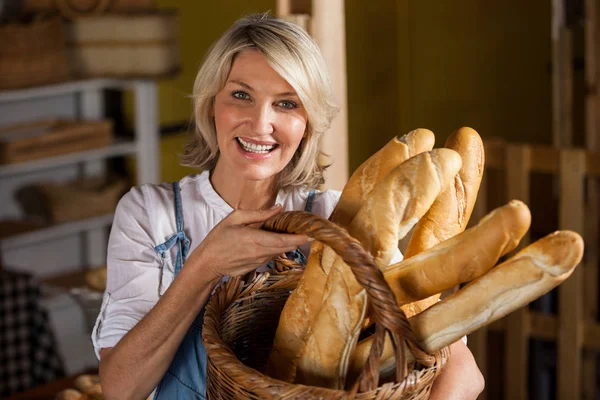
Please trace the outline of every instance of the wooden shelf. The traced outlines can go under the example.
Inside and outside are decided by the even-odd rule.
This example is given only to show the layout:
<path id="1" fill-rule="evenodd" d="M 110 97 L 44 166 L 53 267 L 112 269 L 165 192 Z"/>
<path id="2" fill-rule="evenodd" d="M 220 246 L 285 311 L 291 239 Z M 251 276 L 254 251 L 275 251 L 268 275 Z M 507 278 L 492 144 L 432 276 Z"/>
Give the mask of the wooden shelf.
<path id="1" fill-rule="evenodd" d="M 136 142 L 132 141 L 118 141 L 109 146 L 47 158 L 20 163 L 14 164 L 0 165 L 0 178 L 16 175 L 23 174 L 76 163 L 89 161 L 132 154 L 136 153 Z"/>
<path id="2" fill-rule="evenodd" d="M 104 215 L 52 226 L 45 228 L 16 235 L 0 240 L 0 250 L 5 251 L 22 247 L 42 242 L 56 239 L 90 230 L 106 227 L 112 224 L 114 213 Z"/>
<path id="3" fill-rule="evenodd" d="M 101 78 L 83 80 L 69 81 L 56 84 L 46 85 L 20 89 L 0 91 L 0 103 L 17 102 L 40 98 L 57 96 L 92 90 L 107 89 L 112 88 L 119 89 L 132 87 L 136 81 L 145 81 L 145 79 L 123 79 Z"/>

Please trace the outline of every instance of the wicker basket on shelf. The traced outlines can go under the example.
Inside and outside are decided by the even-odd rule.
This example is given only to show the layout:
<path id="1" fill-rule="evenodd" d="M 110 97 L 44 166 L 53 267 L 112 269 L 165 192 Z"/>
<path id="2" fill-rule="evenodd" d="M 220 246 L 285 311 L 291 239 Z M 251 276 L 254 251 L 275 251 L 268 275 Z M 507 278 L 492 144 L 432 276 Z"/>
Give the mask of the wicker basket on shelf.
<path id="1" fill-rule="evenodd" d="M 361 399 L 392 398 L 401 400 L 414 399 L 427 399 L 434 380 L 449 357 L 449 349 L 445 348 L 432 356 L 419 349 L 406 317 L 398 307 L 393 293 L 372 258 L 355 239 L 351 238 L 348 233 L 329 221 L 309 213 L 299 211 L 280 213 L 265 223 L 264 228 L 272 231 L 305 234 L 331 247 L 352 269 L 357 279 L 366 290 L 376 321 L 376 328 L 374 344 L 364 370 L 355 385 L 346 391 L 288 383 L 270 377 L 262 373 L 269 355 L 281 311 L 290 293 L 297 285 L 302 273 L 302 269 L 294 268 L 281 272 L 259 273 L 249 282 L 238 277 L 231 279 L 219 288 L 208 303 L 204 317 L 203 338 L 208 357 L 207 386 L 207 398 L 230 399 L 273 399 L 277 398 L 296 399 Z M 379 381 L 379 355 L 376 349 L 381 349 L 386 332 L 390 333 L 397 343 L 406 343 L 417 361 L 409 373 L 402 353 L 396 353 L 396 381 L 385 383 Z"/>
<path id="2" fill-rule="evenodd" d="M 71 17 L 109 12 L 134 12 L 147 11 L 155 8 L 155 0 L 25 0 L 23 6 L 25 10 L 35 12 L 60 11 L 65 17 Z"/>
<path id="3" fill-rule="evenodd" d="M 125 179 L 119 178 L 115 179 L 100 176 L 84 178 L 65 183 L 43 182 L 23 187 L 17 191 L 17 198 L 25 212 L 29 216 L 42 218 L 49 223 L 63 223 L 108 214 L 114 212 L 118 201 L 129 185 Z"/>
<path id="4" fill-rule="evenodd" d="M 66 24 L 68 56 L 74 75 L 80 77 L 111 77 L 126 78 L 147 77 L 152 78 L 171 77 L 180 70 L 180 54 L 177 35 L 177 14 L 174 9 L 148 12 L 127 14 L 100 14 L 73 19 Z"/>
<path id="5" fill-rule="evenodd" d="M 10 164 L 41 159 L 106 146 L 113 142 L 113 124 L 112 120 L 88 121 L 66 120 L 41 120 L 37 121 L 5 126 L 0 129 L 0 164 Z"/>
<path id="6" fill-rule="evenodd" d="M 36 17 L 26 22 L 13 22 L 5 24 L 0 24 L 0 90 L 21 88 L 63 81 L 69 79 L 69 70 L 66 55 L 65 35 L 61 19 L 57 17 L 46 18 L 40 17 Z"/>

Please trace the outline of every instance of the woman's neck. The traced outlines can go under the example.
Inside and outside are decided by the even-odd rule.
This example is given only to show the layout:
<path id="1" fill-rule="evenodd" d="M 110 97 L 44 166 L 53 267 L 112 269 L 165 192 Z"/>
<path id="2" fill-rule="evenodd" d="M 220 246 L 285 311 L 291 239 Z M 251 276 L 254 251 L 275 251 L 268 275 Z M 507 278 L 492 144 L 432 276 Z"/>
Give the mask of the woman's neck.
<path id="1" fill-rule="evenodd" d="M 274 205 L 278 194 L 277 179 L 276 177 L 266 180 L 256 181 L 246 180 L 235 174 L 227 174 L 219 168 L 215 168 L 211 173 L 210 177 L 210 181 L 214 189 L 222 199 L 234 209 L 255 210 L 262 209 L 266 209 Z"/>

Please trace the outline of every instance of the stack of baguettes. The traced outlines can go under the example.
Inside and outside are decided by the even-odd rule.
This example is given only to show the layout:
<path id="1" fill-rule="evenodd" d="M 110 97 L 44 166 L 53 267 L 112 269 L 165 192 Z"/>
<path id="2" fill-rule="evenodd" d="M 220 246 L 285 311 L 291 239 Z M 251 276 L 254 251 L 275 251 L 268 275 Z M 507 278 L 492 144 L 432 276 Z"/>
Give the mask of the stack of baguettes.
<path id="1" fill-rule="evenodd" d="M 529 228 L 531 217 L 528 207 L 521 201 L 513 200 L 489 213 L 478 224 L 466 229 L 476 200 L 484 168 L 484 146 L 477 132 L 465 127 L 451 133 L 443 148 L 434 148 L 434 134 L 426 129 L 417 129 L 404 136 L 394 138 L 366 161 L 352 174 L 330 219 L 347 230 L 373 256 L 406 316 L 422 350 L 433 353 L 543 295 L 569 277 L 583 256 L 583 241 L 577 233 L 570 231 L 557 231 L 524 248 L 506 261 L 496 266 L 499 258 L 515 249 Z M 373 341 L 369 336 L 358 342 L 359 335 L 375 321 L 371 321 L 365 291 L 356 280 L 350 268 L 327 246 L 314 241 L 301 281 L 288 299 L 282 312 L 266 370 L 269 376 L 288 382 L 339 389 L 351 387 L 364 367 Z M 393 372 L 396 362 L 391 340 L 387 338 L 379 368 L 383 376 Z M 398 251 L 398 243 L 412 230 L 403 261 L 389 265 Z M 471 282 L 446 299 L 438 301 L 442 292 L 466 282 Z M 407 364 L 414 361 L 407 349 Z"/>

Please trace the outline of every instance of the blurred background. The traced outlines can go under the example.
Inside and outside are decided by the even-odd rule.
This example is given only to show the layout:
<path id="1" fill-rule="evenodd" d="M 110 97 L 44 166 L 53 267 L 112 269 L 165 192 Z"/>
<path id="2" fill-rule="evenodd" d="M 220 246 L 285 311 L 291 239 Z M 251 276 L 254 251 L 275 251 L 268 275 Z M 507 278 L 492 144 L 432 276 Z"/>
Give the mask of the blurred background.
<path id="1" fill-rule="evenodd" d="M 197 71 L 209 46 L 237 19 L 253 12 L 269 12 L 299 23 L 315 37 L 327 60 L 342 111 L 323 143 L 334 163 L 325 186 L 341 190 L 352 171 L 395 136 L 421 127 L 433 130 L 439 148 L 451 132 L 466 125 L 477 130 L 486 144 L 486 172 L 471 223 L 515 197 L 528 203 L 533 219 L 530 231 L 519 248 L 557 229 L 573 229 L 584 236 L 587 248 L 583 263 L 562 286 L 530 305 L 469 336 L 469 345 L 487 382 L 481 399 L 600 399 L 598 296 L 598 177 L 600 173 L 597 85 L 600 48 L 598 17 L 600 7 L 595 0 L 514 1 L 348 0 L 233 0 L 209 1 L 159 0 L 0 0 L 0 301 L 0 399 L 50 399 L 63 388 L 72 387 L 74 377 L 98 372 L 90 336 L 105 285 L 106 242 L 116 202 L 133 185 L 177 180 L 196 171 L 180 166 L 178 158 L 193 130 L 190 95 Z"/>

